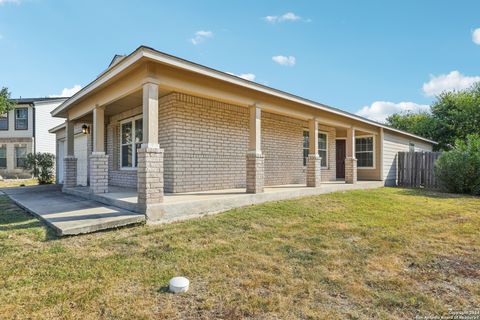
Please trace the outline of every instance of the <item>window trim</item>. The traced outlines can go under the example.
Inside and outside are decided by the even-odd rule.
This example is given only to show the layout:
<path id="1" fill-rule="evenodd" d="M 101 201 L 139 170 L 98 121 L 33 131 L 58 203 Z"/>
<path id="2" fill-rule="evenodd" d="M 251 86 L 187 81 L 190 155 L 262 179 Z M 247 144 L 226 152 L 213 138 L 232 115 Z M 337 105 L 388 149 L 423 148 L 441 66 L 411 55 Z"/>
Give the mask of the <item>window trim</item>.
<path id="1" fill-rule="evenodd" d="M 17 169 L 25 169 L 25 167 L 18 166 L 17 163 L 17 148 L 25 148 L 25 158 L 24 158 L 25 160 L 28 153 L 28 145 L 26 144 L 15 144 L 14 147 L 14 168 Z"/>
<path id="2" fill-rule="evenodd" d="M 8 131 L 9 129 L 9 111 L 8 111 L 4 114 L 6 114 L 7 128 L 5 129 L 1 129 L 0 127 L 0 131 Z"/>
<path id="3" fill-rule="evenodd" d="M 327 131 L 318 130 L 318 134 L 325 134 L 326 136 L 326 166 L 321 166 L 322 169 L 328 169 L 329 167 L 329 162 L 328 160 L 329 156 L 328 143 L 329 139 L 329 135 Z M 304 141 L 302 141 L 302 156 L 305 150 L 309 150 L 309 147 L 305 148 L 304 144 L 303 146 Z M 306 131 L 309 135 L 309 129 L 304 128 L 302 135 L 302 138 L 304 138 Z M 304 168 L 306 167 L 306 161 L 305 163 Z M 317 146 L 318 151 L 320 151 L 320 150 Z"/>
<path id="4" fill-rule="evenodd" d="M 130 122 L 132 123 L 132 131 L 135 132 L 135 121 L 139 119 L 143 119 L 143 114 L 139 114 L 139 115 L 121 120 L 119 123 L 119 155 L 119 168 L 120 170 L 129 171 L 136 171 L 138 167 L 135 167 L 134 164 L 135 164 L 136 152 L 134 137 L 133 137 L 131 145 L 132 145 L 132 166 L 128 167 L 126 166 L 122 166 L 122 146 L 125 144 L 122 144 L 122 124 Z"/>
<path id="5" fill-rule="evenodd" d="M 371 152 L 373 153 L 373 166 L 369 166 L 363 167 L 358 166 L 358 161 L 357 164 L 357 169 L 361 170 L 366 169 L 370 170 L 372 169 L 376 169 L 376 140 L 375 135 L 371 134 L 372 135 L 361 135 L 355 136 L 355 144 L 354 149 L 355 159 L 356 157 L 357 152 L 356 149 L 356 139 L 367 138 L 372 138 L 372 146 L 373 148 Z M 360 153 L 368 153 L 371 151 L 360 151 Z"/>
<path id="6" fill-rule="evenodd" d="M 19 107 L 14 109 L 14 124 L 15 130 L 21 131 L 25 131 L 28 130 L 29 126 L 29 112 L 28 107 Z M 21 109 L 26 109 L 27 111 L 26 124 L 26 128 L 24 129 L 19 129 L 17 126 L 17 122 L 16 111 Z"/>
<path id="7" fill-rule="evenodd" d="M 4 167 L 0 166 L 0 169 L 6 169 L 8 168 L 7 159 L 7 144 L 0 144 L 0 149 L 3 148 L 5 148 L 5 165 Z"/>
<path id="8" fill-rule="evenodd" d="M 415 152 L 415 143 L 410 141 L 409 142 L 409 152 Z M 413 147 L 413 151 L 412 149 Z"/>

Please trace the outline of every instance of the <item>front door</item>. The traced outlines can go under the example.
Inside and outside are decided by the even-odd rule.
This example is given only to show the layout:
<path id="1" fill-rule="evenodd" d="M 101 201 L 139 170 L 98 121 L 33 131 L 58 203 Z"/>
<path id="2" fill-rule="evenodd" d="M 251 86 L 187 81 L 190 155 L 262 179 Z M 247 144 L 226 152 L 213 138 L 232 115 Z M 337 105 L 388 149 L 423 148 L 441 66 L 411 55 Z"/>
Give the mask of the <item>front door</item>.
<path id="1" fill-rule="evenodd" d="M 336 178 L 339 179 L 344 179 L 345 177 L 345 167 L 346 147 L 346 140 L 336 140 Z"/>

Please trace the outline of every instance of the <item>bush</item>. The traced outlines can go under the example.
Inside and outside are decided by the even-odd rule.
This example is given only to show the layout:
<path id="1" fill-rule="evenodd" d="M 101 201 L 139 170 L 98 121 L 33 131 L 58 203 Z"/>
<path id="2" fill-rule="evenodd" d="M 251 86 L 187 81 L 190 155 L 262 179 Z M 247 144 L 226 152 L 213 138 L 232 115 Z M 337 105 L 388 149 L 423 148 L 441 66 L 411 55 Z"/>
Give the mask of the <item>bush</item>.
<path id="1" fill-rule="evenodd" d="M 476 195 L 480 195 L 480 136 L 477 134 L 467 136 L 467 141 L 457 140 L 454 147 L 451 151 L 445 152 L 440 156 L 435 165 L 435 173 L 442 187 L 450 192 L 459 193 L 466 193 Z"/>
<path id="2" fill-rule="evenodd" d="M 31 153 L 27 155 L 25 162 L 25 168 L 32 171 L 33 175 L 38 179 L 39 184 L 49 184 L 53 183 L 54 179 L 54 174 L 55 156 L 50 153 L 43 153 L 39 152 L 35 154 Z"/>

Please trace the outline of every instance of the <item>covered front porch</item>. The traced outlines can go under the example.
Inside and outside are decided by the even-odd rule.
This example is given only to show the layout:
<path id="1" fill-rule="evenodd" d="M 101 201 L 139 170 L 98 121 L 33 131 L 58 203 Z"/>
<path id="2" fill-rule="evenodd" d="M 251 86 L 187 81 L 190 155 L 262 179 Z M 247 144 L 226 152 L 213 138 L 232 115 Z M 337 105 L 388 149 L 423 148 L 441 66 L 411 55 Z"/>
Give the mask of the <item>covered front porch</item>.
<path id="1" fill-rule="evenodd" d="M 329 182 L 324 182 L 318 187 L 312 188 L 305 185 L 284 185 L 264 187 L 264 192 L 254 194 L 245 192 L 245 189 L 228 189 L 197 192 L 173 193 L 165 193 L 163 202 L 156 204 L 152 209 L 154 214 L 161 217 L 154 223 L 168 223 L 220 212 L 240 207 L 262 203 L 270 201 L 275 201 L 337 192 L 377 188 L 383 186 L 383 181 L 359 181 L 355 184 L 348 184 L 343 181 L 331 181 Z M 79 196 L 117 207 L 136 212 L 141 212 L 142 208 L 138 204 L 138 194 L 135 189 L 131 188 L 117 187 L 110 187 L 108 193 L 98 194 L 93 194 L 89 191 L 89 187 L 76 187 L 63 190 L 70 194 Z"/>
<path id="2" fill-rule="evenodd" d="M 221 82 L 204 76 L 188 74 L 150 61 L 144 61 L 123 74 L 76 99 L 69 99 L 68 109 L 60 113 L 66 117 L 65 136 L 66 155 L 63 165 L 63 191 L 79 195 L 145 214 L 148 222 L 175 220 L 176 215 L 185 216 L 214 212 L 240 206 L 287 198 L 382 185 L 381 138 L 382 130 L 342 116 L 273 97 L 240 90 L 232 86 L 221 86 Z M 80 156 L 75 139 L 80 134 L 87 134 L 86 156 Z M 80 187 L 79 173 L 84 174 Z"/>

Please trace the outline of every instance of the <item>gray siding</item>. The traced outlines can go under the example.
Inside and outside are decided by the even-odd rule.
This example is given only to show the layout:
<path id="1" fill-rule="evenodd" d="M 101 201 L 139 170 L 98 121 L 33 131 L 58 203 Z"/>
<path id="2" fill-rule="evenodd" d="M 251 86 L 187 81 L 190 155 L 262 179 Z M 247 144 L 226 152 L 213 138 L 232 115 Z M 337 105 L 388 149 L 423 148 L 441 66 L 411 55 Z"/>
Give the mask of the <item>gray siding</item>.
<path id="1" fill-rule="evenodd" d="M 415 143 L 415 151 L 432 151 L 432 145 L 428 143 L 423 141 L 402 136 L 397 134 L 391 133 L 385 131 L 384 136 L 384 142 L 383 147 L 384 151 L 383 158 L 384 163 L 383 166 L 383 170 L 385 185 L 396 185 L 397 173 L 397 153 L 404 151 L 409 151 L 409 146 L 410 142 Z"/>

